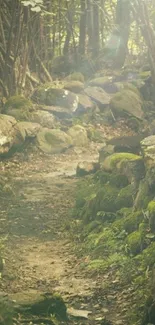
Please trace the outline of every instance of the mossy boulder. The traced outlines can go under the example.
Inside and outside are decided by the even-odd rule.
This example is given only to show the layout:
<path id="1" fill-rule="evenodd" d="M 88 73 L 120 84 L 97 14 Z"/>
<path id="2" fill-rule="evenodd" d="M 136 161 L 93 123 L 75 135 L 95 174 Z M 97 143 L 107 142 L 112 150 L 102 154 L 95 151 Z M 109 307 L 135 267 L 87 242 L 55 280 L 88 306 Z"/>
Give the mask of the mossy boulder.
<path id="1" fill-rule="evenodd" d="M 35 109 L 33 103 L 28 99 L 22 96 L 11 96 L 6 102 L 4 106 L 4 113 L 8 115 L 12 116 L 18 121 L 25 121 L 30 119 L 32 113 Z"/>
<path id="2" fill-rule="evenodd" d="M 144 114 L 143 111 L 143 102 L 139 94 L 136 92 L 132 90 L 127 89 L 123 89 L 123 90 L 114 95 L 110 101 L 110 108 L 112 111 L 115 117 L 121 117 L 119 116 L 125 117 L 129 115 L 129 116 L 133 116 L 140 119 L 143 119 Z"/>
<path id="3" fill-rule="evenodd" d="M 149 202 L 147 209 L 149 213 L 149 224 L 151 231 L 153 231 L 154 233 L 155 229 L 155 201 L 153 200 Z"/>
<path id="4" fill-rule="evenodd" d="M 144 159 L 146 166 L 146 167 L 150 168 L 150 167 L 154 166 L 155 160 L 155 135 L 154 135 L 147 137 L 141 141 L 141 148 Z"/>
<path id="5" fill-rule="evenodd" d="M 19 109 L 24 108 L 30 110 L 28 111 L 32 111 L 34 110 L 33 103 L 28 99 L 22 96 L 18 95 L 17 96 L 13 96 L 9 98 L 6 102 L 4 106 L 4 111 L 10 109 Z"/>
<path id="6" fill-rule="evenodd" d="M 40 132 L 37 135 L 36 140 L 36 144 L 39 149 L 45 153 L 50 154 L 54 154 L 61 153 L 68 149 L 68 148 L 72 146 L 72 141 L 71 137 L 64 132 L 58 129 L 54 129 L 42 128 Z"/>
<path id="7" fill-rule="evenodd" d="M 140 181 L 137 193 L 135 197 L 133 208 L 135 210 L 137 210 L 146 209 L 148 204 L 152 197 L 152 193 L 151 193 L 147 177 Z"/>
<path id="8" fill-rule="evenodd" d="M 65 82 L 64 89 L 68 90 L 74 93 L 79 93 L 84 90 L 84 84 L 82 82 L 78 81 L 77 81 L 71 80 L 73 81 L 69 81 Z"/>
<path id="9" fill-rule="evenodd" d="M 127 236 L 127 243 L 129 250 L 132 255 L 136 255 L 140 253 L 143 249 L 143 239 L 142 235 L 139 231 L 135 231 L 133 232 Z"/>
<path id="10" fill-rule="evenodd" d="M 143 158 L 139 156 L 131 153 L 115 153 L 111 155 L 106 157 L 102 163 L 102 166 L 105 171 L 109 171 L 110 172 L 116 169 L 119 170 L 121 169 L 121 166 L 123 162 L 128 161 L 141 161 L 142 159 Z"/>
<path id="11" fill-rule="evenodd" d="M 69 129 L 67 133 L 72 139 L 72 142 L 74 146 L 78 146 L 81 147 L 86 146 L 88 145 L 88 141 L 87 132 L 85 128 L 83 126 L 79 125 L 75 125 Z"/>
<path id="12" fill-rule="evenodd" d="M 116 231 L 121 232 L 123 230 L 125 230 L 126 233 L 129 234 L 139 229 L 139 225 L 141 221 L 142 223 L 143 217 L 143 213 L 140 211 L 136 211 L 138 212 L 133 212 L 117 220 L 113 223 L 112 228 L 113 229 Z"/>

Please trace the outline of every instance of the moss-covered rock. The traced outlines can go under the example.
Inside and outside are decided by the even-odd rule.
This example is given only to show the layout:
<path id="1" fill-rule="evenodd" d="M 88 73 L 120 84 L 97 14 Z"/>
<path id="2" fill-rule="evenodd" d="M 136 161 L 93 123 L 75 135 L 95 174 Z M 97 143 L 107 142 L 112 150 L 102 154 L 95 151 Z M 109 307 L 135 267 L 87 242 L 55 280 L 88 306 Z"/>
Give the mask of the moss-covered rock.
<path id="1" fill-rule="evenodd" d="M 14 97 L 10 97 L 6 102 L 4 106 L 4 113 L 8 115 L 12 116 L 18 121 L 24 121 L 29 120 L 31 116 L 33 111 L 35 110 L 34 106 L 30 100 L 22 96 L 12 96 Z"/>
<path id="2" fill-rule="evenodd" d="M 120 152 L 122 153 L 115 153 L 111 155 L 106 157 L 102 163 L 102 166 L 105 171 L 110 171 L 110 172 L 116 169 L 121 170 L 121 164 L 126 161 L 136 161 L 136 160 L 140 161 L 143 159 L 140 156 L 129 153 L 124 153 Z"/>
<path id="3" fill-rule="evenodd" d="M 154 233 L 155 229 L 155 201 L 153 200 L 149 202 L 147 209 L 149 213 L 149 224 L 151 231 L 153 231 Z"/>
<path id="4" fill-rule="evenodd" d="M 116 209 L 119 210 L 122 208 L 126 207 L 127 208 L 132 207 L 133 203 L 134 188 L 133 185 L 129 184 L 129 185 L 121 189 L 119 193 L 118 194 L 117 198 L 115 198 Z"/>
<path id="5" fill-rule="evenodd" d="M 140 181 L 140 182 L 137 193 L 136 194 L 134 201 L 133 209 L 136 210 L 146 209 L 148 204 L 152 197 L 152 195 L 150 191 L 149 185 L 147 177 Z"/>
<path id="6" fill-rule="evenodd" d="M 147 137 L 141 141 L 141 148 L 145 163 L 147 168 L 149 168 L 153 166 L 154 166 L 155 158 L 155 135 L 153 135 L 148 137 Z"/>
<path id="7" fill-rule="evenodd" d="M 128 89 L 124 89 L 113 96 L 110 102 L 110 107 L 115 117 L 126 116 L 132 116 L 142 119 L 144 114 L 143 113 L 143 103 L 141 97 L 134 91 Z"/>
<path id="8" fill-rule="evenodd" d="M 138 212 L 134 212 L 130 213 L 126 216 L 117 220 L 113 223 L 112 228 L 119 232 L 123 230 L 125 230 L 125 232 L 129 234 L 139 229 L 139 225 L 140 223 L 143 219 L 143 213 L 140 211 L 136 211 Z"/>
<path id="9" fill-rule="evenodd" d="M 37 134 L 36 143 L 39 149 L 44 152 L 48 154 L 55 154 L 63 152 L 71 146 L 72 146 L 72 141 L 71 137 L 64 132 L 60 130 L 56 129 L 52 129 L 42 128 L 40 132 Z"/>
<path id="10" fill-rule="evenodd" d="M 132 255 L 136 255 L 140 253 L 143 249 L 143 239 L 142 235 L 139 231 L 136 231 L 132 232 L 132 233 L 128 235 L 127 240 L 127 244 Z"/>
<path id="11" fill-rule="evenodd" d="M 23 108 L 30 110 L 28 111 L 33 111 L 34 109 L 32 102 L 28 99 L 22 96 L 18 95 L 17 96 L 13 96 L 9 98 L 6 102 L 4 106 L 4 111 L 8 110 L 9 109 L 25 109 Z"/>

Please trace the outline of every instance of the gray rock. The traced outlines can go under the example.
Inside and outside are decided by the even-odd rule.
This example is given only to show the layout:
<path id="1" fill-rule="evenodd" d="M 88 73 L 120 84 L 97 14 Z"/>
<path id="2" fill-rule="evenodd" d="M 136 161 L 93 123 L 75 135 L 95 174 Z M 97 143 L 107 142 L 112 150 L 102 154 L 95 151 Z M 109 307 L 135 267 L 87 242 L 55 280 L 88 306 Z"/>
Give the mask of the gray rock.
<path id="1" fill-rule="evenodd" d="M 108 106 L 110 102 L 110 97 L 102 88 L 98 87 L 94 87 L 88 86 L 84 91 L 86 95 L 87 95 L 95 102 L 96 102 L 100 109 L 102 109 Z"/>
<path id="2" fill-rule="evenodd" d="M 0 155 L 6 155 L 10 150 L 19 140 L 20 139 L 19 132 L 18 128 L 16 128 L 17 124 L 17 121 L 12 116 L 4 115 L 0 114 Z"/>
<path id="3" fill-rule="evenodd" d="M 24 122 L 18 122 L 17 125 L 17 129 L 18 127 L 20 131 L 24 136 L 25 134 L 25 138 L 35 138 L 38 133 L 41 129 L 41 125 L 37 123 L 28 122 L 22 121 Z"/>
<path id="4" fill-rule="evenodd" d="M 79 125 L 76 125 L 72 127 L 68 130 L 67 134 L 72 138 L 72 142 L 74 146 L 76 146 L 81 147 L 86 146 L 88 145 L 88 141 L 87 132 L 83 126 Z"/>
<path id="5" fill-rule="evenodd" d="M 51 129 L 56 128 L 57 123 L 58 123 L 55 117 L 52 113 L 50 113 L 47 111 L 42 110 L 38 110 L 34 112 L 31 117 L 31 122 L 36 123 L 38 123 L 43 127 Z"/>
<path id="6" fill-rule="evenodd" d="M 75 112 L 78 106 L 78 96 L 68 90 L 56 88 L 54 88 L 51 86 L 47 87 L 47 85 L 43 85 L 43 86 L 35 90 L 35 91 L 32 96 L 32 98 L 35 102 L 39 104 L 43 104 L 49 106 L 56 106 L 66 108 L 71 112 Z"/>
<path id="7" fill-rule="evenodd" d="M 54 154 L 61 153 L 68 149 L 68 148 L 72 146 L 72 140 L 70 136 L 64 132 L 58 129 L 54 129 L 42 128 L 38 134 L 37 135 L 36 140 L 36 144 L 39 149 L 45 153 L 50 154 Z"/>

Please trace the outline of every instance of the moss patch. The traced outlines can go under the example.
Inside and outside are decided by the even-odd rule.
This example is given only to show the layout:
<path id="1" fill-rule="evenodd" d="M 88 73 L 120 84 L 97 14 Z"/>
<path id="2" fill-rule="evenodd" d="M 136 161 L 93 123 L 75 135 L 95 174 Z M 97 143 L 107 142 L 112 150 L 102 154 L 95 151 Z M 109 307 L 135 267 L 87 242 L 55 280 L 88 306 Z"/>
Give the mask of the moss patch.
<path id="1" fill-rule="evenodd" d="M 116 153 L 109 156 L 105 158 L 105 159 L 102 164 L 103 168 L 107 171 L 111 171 L 116 168 L 122 169 L 121 168 L 121 163 L 125 161 L 136 160 L 142 160 L 142 157 L 139 156 L 131 153 L 124 153 L 120 152 L 122 153 Z"/>

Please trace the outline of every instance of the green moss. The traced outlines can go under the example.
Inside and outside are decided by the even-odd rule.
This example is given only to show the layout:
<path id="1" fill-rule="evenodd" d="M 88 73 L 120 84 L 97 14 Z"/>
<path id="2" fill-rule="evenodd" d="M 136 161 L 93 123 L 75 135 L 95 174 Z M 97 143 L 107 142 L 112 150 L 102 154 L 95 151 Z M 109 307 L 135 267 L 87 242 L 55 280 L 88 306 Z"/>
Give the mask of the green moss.
<path id="1" fill-rule="evenodd" d="M 137 230 L 138 230 L 140 222 L 143 220 L 143 215 L 141 211 L 137 211 L 137 212 L 130 213 L 130 214 L 120 219 L 115 221 L 112 226 L 112 228 L 118 230 L 116 231 L 120 231 L 124 230 L 129 234 Z"/>
<path id="2" fill-rule="evenodd" d="M 125 161 L 138 160 L 142 160 L 142 157 L 139 156 L 131 153 L 124 153 L 120 152 L 122 153 L 115 153 L 105 158 L 104 162 L 103 163 L 103 168 L 108 171 L 113 170 L 116 168 L 122 169 L 121 168 L 121 163 L 123 163 Z"/>
<path id="3" fill-rule="evenodd" d="M 92 203 L 92 214 L 94 215 L 99 211 L 112 212 L 116 212 L 116 203 L 115 203 L 117 195 L 118 195 L 118 189 L 111 187 L 108 185 L 106 185 L 103 189 L 99 190 L 96 197 L 94 199 Z"/>
<path id="4" fill-rule="evenodd" d="M 140 257 L 139 258 L 140 263 L 143 267 L 145 269 L 149 267 L 151 267 L 155 265 L 155 242 L 153 242 L 145 249 L 144 249 Z"/>
<path id="5" fill-rule="evenodd" d="M 119 174 L 112 174 L 110 178 L 109 183 L 112 186 L 114 186 L 120 189 L 125 187 L 129 184 L 128 179 L 125 175 Z"/>
<path id="6" fill-rule="evenodd" d="M 105 183 L 109 182 L 110 178 L 111 178 L 111 174 L 108 173 L 103 170 L 100 170 L 96 172 L 93 178 L 94 178 L 94 181 L 98 182 L 103 185 L 103 184 L 107 184 Z"/>
<path id="7" fill-rule="evenodd" d="M 28 99 L 22 96 L 13 96 L 11 97 L 10 97 L 7 101 L 4 106 L 4 110 L 13 109 L 25 109 L 31 111 L 33 111 L 33 106 L 32 102 Z"/>
<path id="8" fill-rule="evenodd" d="M 150 193 L 148 181 L 145 177 L 145 179 L 141 180 L 139 186 L 138 192 L 135 199 L 134 204 L 134 209 L 138 210 L 145 209 L 146 209 L 151 198 L 152 194 Z"/>
<path id="9" fill-rule="evenodd" d="M 155 201 L 153 200 L 149 202 L 148 206 L 147 210 L 148 208 L 149 214 L 149 224 L 152 232 L 153 231 L 154 233 L 155 229 Z"/>
<path id="10" fill-rule="evenodd" d="M 143 239 L 141 233 L 139 231 L 136 231 L 132 232 L 132 233 L 128 235 L 127 240 L 127 244 L 130 251 L 132 255 L 136 255 L 140 253 L 143 249 Z"/>
<path id="11" fill-rule="evenodd" d="M 148 206 L 148 210 L 151 215 L 154 214 L 155 214 L 155 200 L 154 202 L 153 200 L 149 202 Z"/>
<path id="12" fill-rule="evenodd" d="M 133 203 L 133 187 L 130 183 L 129 185 L 121 189 L 115 201 L 116 202 L 116 206 L 117 210 L 121 210 L 120 209 L 125 207 L 127 208 L 132 207 Z"/>

